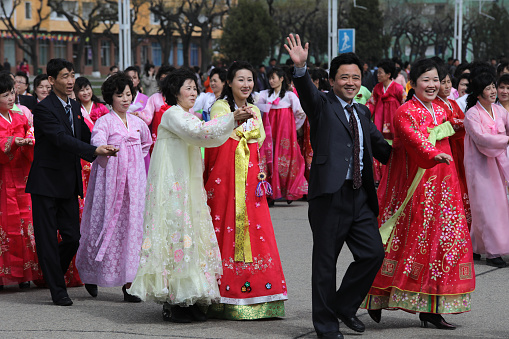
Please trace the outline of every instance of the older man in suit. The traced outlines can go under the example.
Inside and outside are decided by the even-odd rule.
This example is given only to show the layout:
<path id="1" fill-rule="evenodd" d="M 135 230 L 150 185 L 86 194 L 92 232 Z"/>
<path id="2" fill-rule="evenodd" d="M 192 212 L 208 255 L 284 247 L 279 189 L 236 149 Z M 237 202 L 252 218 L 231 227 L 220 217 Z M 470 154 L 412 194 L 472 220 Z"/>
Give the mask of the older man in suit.
<path id="1" fill-rule="evenodd" d="M 303 47 L 299 37 L 290 34 L 286 47 L 295 65 L 294 84 L 298 92 L 301 104 L 310 121 L 311 142 L 314 153 L 311 167 L 308 198 L 309 202 L 308 215 L 313 234 L 312 285 L 312 309 L 314 326 L 319 338 L 344 338 L 339 329 L 338 317 L 345 325 L 358 332 L 364 332 L 365 326 L 356 316 L 356 311 L 367 293 L 384 258 L 384 251 L 377 224 L 378 204 L 372 169 L 373 156 L 384 164 L 388 161 L 391 151 L 391 147 L 369 119 L 370 113 L 365 106 L 357 104 L 354 99 L 360 89 L 362 76 L 362 64 L 354 53 L 345 53 L 333 59 L 330 65 L 330 82 L 333 90 L 326 94 L 317 90 L 306 71 L 309 43 Z M 345 241 L 354 257 L 343 278 L 340 288 L 336 291 L 336 262 Z"/>
<path id="2" fill-rule="evenodd" d="M 46 282 L 49 287 L 54 304 L 62 306 L 71 306 L 72 302 L 67 293 L 64 277 L 70 263 L 78 248 L 80 236 L 78 195 L 83 195 L 80 158 L 92 162 L 97 156 L 115 155 L 118 150 L 114 146 L 106 145 L 97 147 L 90 145 L 91 132 L 83 120 L 78 103 L 69 97 L 74 87 L 74 71 L 73 64 L 63 59 L 51 59 L 47 65 L 48 79 L 53 89 L 49 96 L 39 103 L 34 110 L 34 119 L 35 139 L 34 158 L 26 186 L 26 192 L 31 194 L 35 237 L 39 262 Z M 58 244 L 57 229 L 63 240 Z"/>

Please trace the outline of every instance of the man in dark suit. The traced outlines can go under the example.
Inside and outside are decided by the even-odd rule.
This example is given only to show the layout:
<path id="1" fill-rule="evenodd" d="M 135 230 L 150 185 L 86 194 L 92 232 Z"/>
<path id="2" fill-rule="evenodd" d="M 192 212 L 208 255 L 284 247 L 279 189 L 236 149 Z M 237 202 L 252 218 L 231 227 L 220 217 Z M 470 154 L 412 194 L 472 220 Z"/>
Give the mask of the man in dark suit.
<path id="1" fill-rule="evenodd" d="M 26 107 L 32 112 L 37 104 L 37 99 L 35 96 L 27 95 L 18 95 L 18 101 L 17 103 Z"/>
<path id="2" fill-rule="evenodd" d="M 308 198 L 309 202 L 308 215 L 313 234 L 312 285 L 312 303 L 313 323 L 318 336 L 322 338 L 344 338 L 339 329 L 338 317 L 345 325 L 358 332 L 364 332 L 365 326 L 354 314 L 368 292 L 385 256 L 377 222 L 378 204 L 373 175 L 372 162 L 373 156 L 383 163 L 387 163 L 392 149 L 369 118 L 370 114 L 366 107 L 355 103 L 354 98 L 360 89 L 362 76 L 362 64 L 354 53 L 345 53 L 333 59 L 330 66 L 330 82 L 333 90 L 326 94 L 317 90 L 306 71 L 306 63 L 309 45 L 302 46 L 299 36 L 289 35 L 286 48 L 295 64 L 294 84 L 298 92 L 301 104 L 310 121 L 311 143 L 314 151 L 310 174 Z M 349 265 L 340 287 L 336 291 L 336 262 L 345 241 L 356 260 Z"/>
<path id="3" fill-rule="evenodd" d="M 266 89 L 270 88 L 266 73 L 265 66 L 262 64 L 261 64 L 258 69 L 257 82 L 256 81 L 257 87 L 257 91 L 259 92 Z"/>
<path id="4" fill-rule="evenodd" d="M 90 145 L 91 132 L 83 120 L 78 103 L 69 98 L 75 83 L 73 64 L 63 59 L 51 59 L 47 65 L 48 80 L 54 89 L 49 96 L 40 102 L 34 110 L 34 124 L 36 144 L 34 148 L 34 156 L 25 191 L 31 194 L 35 237 L 39 262 L 46 282 L 50 289 L 53 302 L 61 306 L 71 306 L 72 302 L 67 293 L 64 277 L 70 263 L 78 248 L 80 236 L 78 195 L 83 196 L 80 157 L 90 162 L 98 155 L 115 155 L 118 150 L 114 146 L 106 145 L 97 147 Z M 57 242 L 57 229 L 62 237 L 61 243 Z"/>

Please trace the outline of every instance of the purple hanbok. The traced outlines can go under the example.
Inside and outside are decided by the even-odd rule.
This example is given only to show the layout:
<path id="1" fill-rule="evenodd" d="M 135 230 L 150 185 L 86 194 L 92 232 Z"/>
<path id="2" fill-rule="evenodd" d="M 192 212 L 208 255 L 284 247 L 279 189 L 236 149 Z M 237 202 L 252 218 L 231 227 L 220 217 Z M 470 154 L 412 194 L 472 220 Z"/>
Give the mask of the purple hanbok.
<path id="1" fill-rule="evenodd" d="M 120 286 L 133 281 L 137 271 L 143 234 L 143 215 L 145 200 L 146 175 L 144 159 L 148 152 L 152 141 L 149 129 L 143 120 L 130 114 L 126 115 L 127 127 L 115 112 L 111 111 L 97 120 L 92 133 L 91 144 L 96 146 L 109 144 L 118 147 L 119 151 L 116 157 L 99 157 L 93 162 L 82 219 L 80 246 L 75 260 L 83 283 L 94 284 L 105 287 Z"/>

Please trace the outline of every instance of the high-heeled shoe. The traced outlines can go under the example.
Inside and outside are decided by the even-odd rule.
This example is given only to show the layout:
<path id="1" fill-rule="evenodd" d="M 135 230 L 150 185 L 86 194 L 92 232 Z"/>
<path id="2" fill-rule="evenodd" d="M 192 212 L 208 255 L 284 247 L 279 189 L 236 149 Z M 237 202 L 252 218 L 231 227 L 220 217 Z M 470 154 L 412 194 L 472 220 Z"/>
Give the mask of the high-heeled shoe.
<path id="1" fill-rule="evenodd" d="M 428 327 L 428 322 L 434 325 L 437 329 L 441 329 L 452 330 L 456 329 L 456 326 L 453 325 L 445 321 L 445 320 L 440 314 L 428 313 L 419 313 L 419 318 L 421 321 L 421 327 L 426 328 Z"/>
<path id="2" fill-rule="evenodd" d="M 88 293 L 93 297 L 97 297 L 98 293 L 98 289 L 97 285 L 93 284 L 85 284 L 85 287 Z"/>
<path id="3" fill-rule="evenodd" d="M 126 285 L 123 285 L 122 289 L 124 296 L 124 301 L 130 302 L 133 303 L 138 303 L 142 301 L 140 298 L 134 295 L 129 294 L 126 290 Z"/>
<path id="4" fill-rule="evenodd" d="M 381 319 L 382 310 L 380 309 L 376 309 L 378 310 L 368 310 L 368 313 L 372 320 L 376 322 L 376 323 L 380 323 Z"/>

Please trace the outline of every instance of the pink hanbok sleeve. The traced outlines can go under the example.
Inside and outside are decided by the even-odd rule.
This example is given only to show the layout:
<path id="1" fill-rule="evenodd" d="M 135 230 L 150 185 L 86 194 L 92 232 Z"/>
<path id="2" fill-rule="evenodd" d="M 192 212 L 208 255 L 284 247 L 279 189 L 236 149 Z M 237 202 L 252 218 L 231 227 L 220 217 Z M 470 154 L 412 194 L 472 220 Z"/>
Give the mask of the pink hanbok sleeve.
<path id="1" fill-rule="evenodd" d="M 152 144 L 152 139 L 150 131 L 145 123 L 140 123 L 140 136 L 142 151 L 142 152 L 144 158 L 148 153 Z"/>
<path id="2" fill-rule="evenodd" d="M 160 93 L 155 93 L 149 97 L 145 106 L 139 113 L 139 117 L 148 125 L 146 126 L 150 125 L 153 119 L 155 111 L 156 111 L 156 96 Z"/>
<path id="3" fill-rule="evenodd" d="M 507 132 L 509 130 L 507 112 L 503 112 L 502 110 L 496 110 L 494 104 L 492 107 L 495 112 L 497 119 L 495 124 L 488 124 L 487 120 L 481 115 L 486 113 L 482 111 L 477 105 L 473 107 L 465 113 L 464 125 L 466 133 L 467 133 L 476 145 L 479 151 L 487 157 L 496 157 L 507 150 L 509 139 Z"/>
<path id="4" fill-rule="evenodd" d="M 108 123 L 108 120 L 104 118 L 99 118 L 95 123 L 94 127 L 92 131 L 91 140 L 90 144 L 97 147 L 101 145 L 108 145 L 108 139 L 111 128 Z M 101 166 L 101 167 L 105 168 L 107 164 L 110 157 L 108 156 L 97 156 L 94 162 Z M 114 145 L 117 146 L 119 145 Z"/>
<path id="5" fill-rule="evenodd" d="M 306 115 L 301 106 L 300 101 L 296 95 L 292 92 L 285 92 L 288 97 L 290 102 L 290 106 L 294 114 L 295 118 L 295 120 L 296 130 L 300 129 L 304 123 L 306 118 Z"/>

